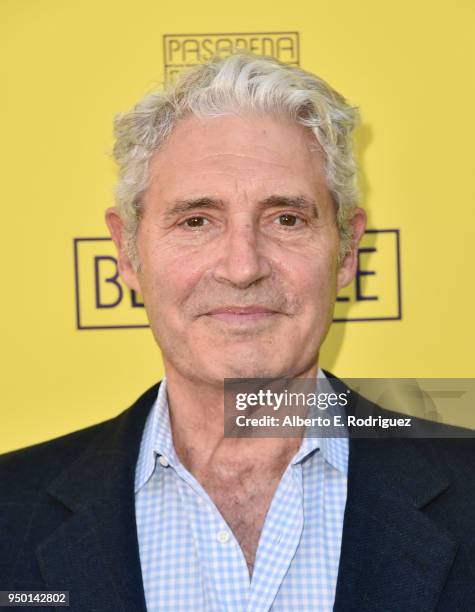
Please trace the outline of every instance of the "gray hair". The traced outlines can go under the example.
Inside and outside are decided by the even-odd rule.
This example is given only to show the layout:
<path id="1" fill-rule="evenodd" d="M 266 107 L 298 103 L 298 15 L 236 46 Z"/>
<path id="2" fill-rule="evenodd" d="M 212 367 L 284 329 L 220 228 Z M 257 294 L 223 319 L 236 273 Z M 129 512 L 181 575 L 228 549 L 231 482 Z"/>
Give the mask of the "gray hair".
<path id="1" fill-rule="evenodd" d="M 131 111 L 116 116 L 114 122 L 114 157 L 119 169 L 119 176 L 115 191 L 116 208 L 124 223 L 125 250 L 135 269 L 140 265 L 136 244 L 136 236 L 142 212 L 142 197 L 148 186 L 148 171 L 149 163 L 154 154 L 165 142 L 178 121 L 191 113 L 200 117 L 228 114 L 240 110 L 284 116 L 311 129 L 326 158 L 325 169 L 328 188 L 332 195 L 336 210 L 336 221 L 340 236 L 339 262 L 352 247 L 352 231 L 349 221 L 351 213 L 358 201 L 358 192 L 356 184 L 356 165 L 353 157 L 351 137 L 359 112 L 321 78 L 293 66 L 286 65 L 272 58 L 245 53 L 235 53 L 223 59 L 216 57 L 184 73 L 178 80 L 161 91 L 150 93 L 137 103 Z"/>

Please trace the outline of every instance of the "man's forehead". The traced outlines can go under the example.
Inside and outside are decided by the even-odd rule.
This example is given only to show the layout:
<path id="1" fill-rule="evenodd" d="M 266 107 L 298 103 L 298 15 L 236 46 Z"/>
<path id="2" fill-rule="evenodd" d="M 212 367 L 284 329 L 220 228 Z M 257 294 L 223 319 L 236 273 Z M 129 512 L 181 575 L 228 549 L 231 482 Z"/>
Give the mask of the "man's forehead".
<path id="1" fill-rule="evenodd" d="M 303 162 L 322 161 L 323 155 L 316 139 L 311 130 L 293 121 L 268 115 L 223 115 L 225 116 L 199 118 L 194 116 L 188 116 L 177 122 L 169 137 L 152 159 L 152 171 L 175 164 L 212 166 L 218 163 L 222 166 L 238 166 L 242 169 L 252 170 L 256 164 L 288 166 Z"/>
<path id="2" fill-rule="evenodd" d="M 176 201 L 210 197 L 220 199 L 223 190 L 254 199 L 265 199 L 275 193 L 292 197 L 302 196 L 313 199 L 319 186 L 324 184 L 324 159 L 322 154 L 315 150 L 316 140 L 308 129 L 289 121 L 277 120 L 271 116 L 251 117 L 225 116 L 201 119 L 195 117 L 183 119 L 179 122 L 168 140 L 152 159 L 149 171 L 149 193 L 150 197 Z"/>

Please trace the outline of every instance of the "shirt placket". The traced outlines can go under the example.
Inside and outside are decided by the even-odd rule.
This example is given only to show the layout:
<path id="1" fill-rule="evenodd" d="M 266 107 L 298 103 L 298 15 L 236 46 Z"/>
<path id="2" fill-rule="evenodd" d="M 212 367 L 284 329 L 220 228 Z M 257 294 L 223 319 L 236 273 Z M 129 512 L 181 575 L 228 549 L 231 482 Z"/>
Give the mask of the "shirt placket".
<path id="1" fill-rule="evenodd" d="M 206 605 L 206 612 L 241 612 L 246 609 L 250 591 L 249 576 L 244 557 L 236 539 L 214 504 L 204 489 L 187 474 L 183 474 L 178 485 L 181 499 L 185 509 L 185 513 L 193 534 L 195 548 L 202 574 L 203 594 Z"/>
<path id="2" fill-rule="evenodd" d="M 265 521 L 259 542 L 256 557 L 249 601 L 247 607 L 248 612 L 265 612 L 270 610 L 298 547 L 303 529 L 303 493 L 302 470 L 301 464 L 289 466 L 284 474 L 275 494 Z"/>

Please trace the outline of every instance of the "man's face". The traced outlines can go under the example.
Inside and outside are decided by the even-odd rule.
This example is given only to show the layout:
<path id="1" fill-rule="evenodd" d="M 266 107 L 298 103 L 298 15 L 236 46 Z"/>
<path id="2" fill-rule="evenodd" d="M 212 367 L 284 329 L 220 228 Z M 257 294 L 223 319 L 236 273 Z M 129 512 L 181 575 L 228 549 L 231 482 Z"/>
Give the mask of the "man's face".
<path id="1" fill-rule="evenodd" d="M 354 251 L 339 269 L 337 262 L 339 239 L 332 200 L 325 181 L 323 154 L 315 151 L 315 139 L 308 129 L 291 122 L 267 116 L 247 115 L 243 117 L 226 116 L 201 119 L 191 116 L 181 120 L 150 164 L 150 185 L 143 199 L 144 211 L 137 237 L 137 246 L 141 267 L 135 273 L 123 252 L 120 234 L 121 222 L 113 210 L 107 212 L 107 221 L 120 252 L 119 268 L 126 283 L 142 295 L 152 330 L 161 348 L 167 375 L 177 374 L 187 379 L 221 385 L 225 377 L 295 377 L 313 370 L 318 352 L 330 325 L 337 290 L 352 279 L 355 269 Z M 358 239 L 364 229 L 364 215 L 361 211 L 354 222 Z"/>

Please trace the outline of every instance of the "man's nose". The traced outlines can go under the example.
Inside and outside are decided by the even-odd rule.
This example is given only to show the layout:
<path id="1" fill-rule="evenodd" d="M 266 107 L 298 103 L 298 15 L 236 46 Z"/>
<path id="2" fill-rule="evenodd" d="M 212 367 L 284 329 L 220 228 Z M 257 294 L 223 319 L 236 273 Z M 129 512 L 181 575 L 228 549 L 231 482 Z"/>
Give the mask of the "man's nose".
<path id="1" fill-rule="evenodd" d="M 240 214 L 236 216 L 223 237 L 223 241 L 220 245 L 220 250 L 214 272 L 216 280 L 230 284 L 240 288 L 245 288 L 270 275 L 272 266 L 263 251 L 263 237 L 259 235 L 258 229 L 252 220 L 239 218 Z"/>

